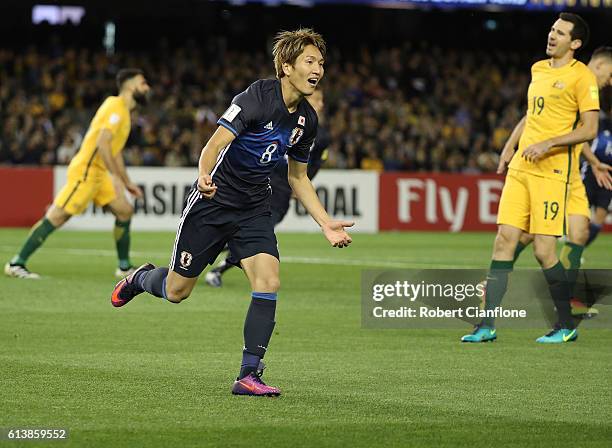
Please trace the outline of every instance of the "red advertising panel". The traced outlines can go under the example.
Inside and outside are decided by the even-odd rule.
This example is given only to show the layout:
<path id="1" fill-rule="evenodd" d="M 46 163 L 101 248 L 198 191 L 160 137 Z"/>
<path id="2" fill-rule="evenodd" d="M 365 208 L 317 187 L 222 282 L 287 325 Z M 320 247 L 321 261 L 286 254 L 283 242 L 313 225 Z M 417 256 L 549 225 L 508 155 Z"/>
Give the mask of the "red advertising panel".
<path id="1" fill-rule="evenodd" d="M 379 230 L 411 230 L 472 231 L 495 230 L 498 204 L 504 180 L 503 176 L 491 175 L 385 173 L 380 176 L 379 201 Z"/>
<path id="2" fill-rule="evenodd" d="M 45 168 L 0 167 L 0 203 L 2 203 L 2 211 L 0 215 L 0 227 L 26 227 L 30 226 L 40 219 L 45 212 L 47 206 L 53 201 L 53 168 Z"/>

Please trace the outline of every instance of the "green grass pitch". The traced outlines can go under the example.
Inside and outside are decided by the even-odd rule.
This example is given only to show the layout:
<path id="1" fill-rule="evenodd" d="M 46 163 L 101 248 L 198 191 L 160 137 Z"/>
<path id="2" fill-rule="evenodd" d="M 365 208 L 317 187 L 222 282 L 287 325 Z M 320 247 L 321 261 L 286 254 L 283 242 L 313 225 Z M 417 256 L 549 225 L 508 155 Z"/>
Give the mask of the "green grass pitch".
<path id="1" fill-rule="evenodd" d="M 547 328 L 502 330 L 494 344 L 461 345 L 458 340 L 464 330 L 362 330 L 360 318 L 360 272 L 366 268 L 453 267 L 487 268 L 494 234 L 457 234 L 423 233 L 356 235 L 349 249 L 330 249 L 321 235 L 280 235 L 282 289 L 279 295 L 276 329 L 267 358 L 266 380 L 282 389 L 284 395 L 277 399 L 234 397 L 229 392 L 241 358 L 243 320 L 250 298 L 249 284 L 237 268 L 226 275 L 223 289 L 211 289 L 201 281 L 188 301 L 176 306 L 144 294 L 122 309 L 113 309 L 108 301 L 114 282 L 115 258 L 111 232 L 56 232 L 32 259 L 28 267 L 44 276 L 39 282 L 0 278 L 0 427 L 69 428 L 68 442 L 0 442 L 0 446 L 147 447 L 236 446 L 275 446 L 554 447 L 609 446 L 612 442 L 612 329 L 585 329 L 575 344 L 543 347 L 533 343 Z M 133 233 L 133 261 L 167 264 L 172 247 L 173 233 Z M 603 235 L 584 253 L 590 268 L 612 268 L 612 235 Z M 3 262 L 15 253 L 27 231 L 3 229 L 0 233 L 0 258 Z M 519 262 L 519 267 L 536 266 L 529 249 Z"/>

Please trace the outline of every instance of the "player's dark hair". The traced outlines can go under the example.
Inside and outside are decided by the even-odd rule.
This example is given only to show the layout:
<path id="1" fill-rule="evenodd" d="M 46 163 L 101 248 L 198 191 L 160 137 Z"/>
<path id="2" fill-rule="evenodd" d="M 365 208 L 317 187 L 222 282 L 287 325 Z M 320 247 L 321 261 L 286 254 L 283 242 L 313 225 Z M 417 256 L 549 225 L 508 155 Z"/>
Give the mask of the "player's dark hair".
<path id="1" fill-rule="evenodd" d="M 595 49 L 592 55 L 591 59 L 598 59 L 602 58 L 610 60 L 612 60 L 612 47 L 608 46 L 603 46 L 596 49 Z"/>
<path id="2" fill-rule="evenodd" d="M 570 33 L 571 40 L 581 40 L 581 46 L 576 51 L 578 51 L 586 46 L 588 42 L 590 36 L 590 32 L 589 27 L 585 20 L 577 14 L 571 13 L 563 12 L 559 14 L 559 19 L 572 23 L 573 27 Z"/>
<path id="3" fill-rule="evenodd" d="M 326 45 L 322 36 L 311 29 L 307 28 L 304 28 L 293 31 L 282 31 L 277 34 L 274 40 L 273 53 L 276 75 L 278 79 L 284 77 L 283 64 L 286 63 L 294 65 L 298 57 L 304 50 L 307 45 L 313 45 L 319 50 L 324 58 L 326 54 Z"/>
<path id="4" fill-rule="evenodd" d="M 118 90 L 121 91 L 124 83 L 129 80 L 139 75 L 143 75 L 144 77 L 144 73 L 141 69 L 131 68 L 127 68 L 119 70 L 116 76 L 116 82 Z"/>

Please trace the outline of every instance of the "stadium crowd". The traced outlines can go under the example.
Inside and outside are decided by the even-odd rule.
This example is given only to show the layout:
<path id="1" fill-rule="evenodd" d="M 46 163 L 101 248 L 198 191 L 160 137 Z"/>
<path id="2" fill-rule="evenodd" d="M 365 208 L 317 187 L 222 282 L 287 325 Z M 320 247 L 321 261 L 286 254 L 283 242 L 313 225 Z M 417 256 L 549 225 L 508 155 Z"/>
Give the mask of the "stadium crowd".
<path id="1" fill-rule="evenodd" d="M 418 170 L 474 173 L 495 171 L 497 155 L 523 110 L 531 60 L 523 54 L 443 49 L 425 44 L 406 43 L 401 47 L 372 51 L 365 49 L 348 54 L 332 48 L 328 54 L 326 72 L 322 87 L 325 93 L 326 113 L 324 124 L 330 131 L 332 142 L 326 167 L 386 170 Z M 128 165 L 169 166 L 196 166 L 201 148 L 216 127 L 216 121 L 234 96 L 256 79 L 273 77 L 273 68 L 266 54 L 219 51 L 218 42 L 202 49 L 193 43 L 172 49 L 162 43 L 155 51 L 144 53 L 125 53 L 109 56 L 102 51 L 55 47 L 45 51 L 32 47 L 20 52 L 0 48 L 0 164 L 66 164 L 77 150 L 93 113 L 107 95 L 115 94 L 114 73 L 121 67 L 138 67 L 144 70 L 154 92 L 150 105 L 134 114 L 131 134 L 124 154 Z"/>

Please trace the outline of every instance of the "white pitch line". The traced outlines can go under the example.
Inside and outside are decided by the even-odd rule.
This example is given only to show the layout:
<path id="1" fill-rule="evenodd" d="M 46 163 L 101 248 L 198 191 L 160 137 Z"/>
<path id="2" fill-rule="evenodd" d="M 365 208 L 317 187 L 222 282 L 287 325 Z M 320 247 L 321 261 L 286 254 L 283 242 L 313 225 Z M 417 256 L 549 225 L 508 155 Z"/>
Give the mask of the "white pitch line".
<path id="1" fill-rule="evenodd" d="M 373 259 L 360 259 L 332 258 L 297 256 L 285 255 L 281 254 L 281 262 L 291 264 L 309 264 L 318 265 L 372 267 L 404 269 L 417 269 L 421 268 L 438 269 L 456 269 L 457 265 L 433 263 L 423 261 L 407 262 L 388 261 Z M 43 251 L 56 254 L 111 257 L 116 257 L 116 251 L 112 250 L 99 249 L 55 248 L 45 247 Z M 151 258 L 170 258 L 170 252 L 151 252 L 131 251 L 131 255 L 144 259 Z M 18 250 L 19 246 L 13 246 L 1 245 L 0 250 L 10 252 L 14 252 Z M 479 269 L 483 266 L 475 265 L 462 265 L 461 269 Z"/>

